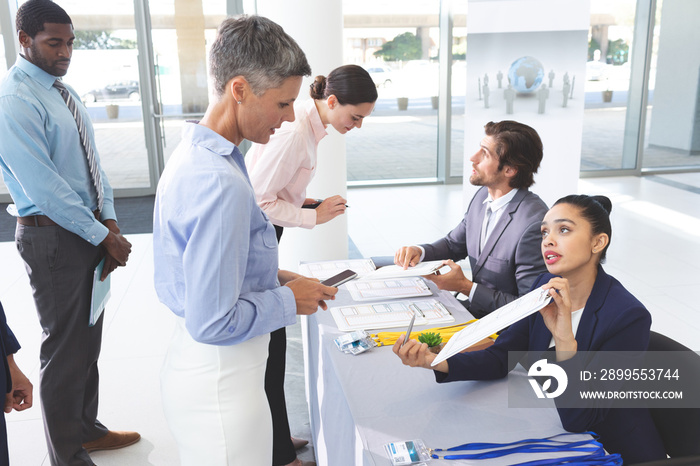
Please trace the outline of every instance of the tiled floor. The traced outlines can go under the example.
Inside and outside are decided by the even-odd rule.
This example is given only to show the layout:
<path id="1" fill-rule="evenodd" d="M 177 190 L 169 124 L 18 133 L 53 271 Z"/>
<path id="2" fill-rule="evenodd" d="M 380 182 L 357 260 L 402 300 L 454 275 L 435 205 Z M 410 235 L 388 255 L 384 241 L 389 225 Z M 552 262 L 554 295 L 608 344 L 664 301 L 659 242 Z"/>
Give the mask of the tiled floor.
<path id="1" fill-rule="evenodd" d="M 641 178 L 609 178 L 580 180 L 579 192 L 607 195 L 613 199 L 613 237 L 606 270 L 614 275 L 646 304 L 654 316 L 653 328 L 674 338 L 696 350 L 700 350 L 700 308 L 695 292 L 700 286 L 700 175 L 691 174 L 662 176 L 663 181 Z M 101 420 L 114 429 L 136 429 L 144 436 L 140 443 L 121 451 L 93 453 L 93 460 L 101 466 L 178 465 L 177 452 L 161 411 L 158 376 L 174 317 L 157 302 L 152 283 L 153 268 L 150 234 L 129 236 L 134 246 L 128 267 L 115 272 L 111 299 L 106 316 L 101 364 Z M 364 256 L 391 254 L 402 245 L 431 241 L 442 236 L 461 219 L 463 211 L 461 186 L 432 186 L 349 189 L 348 198 L 353 207 L 348 213 L 349 236 Z M 16 358 L 21 368 L 38 385 L 40 331 L 23 265 L 12 243 L 0 243 L 0 298 L 7 312 L 9 321 L 23 346 Z M 38 402 L 35 407 L 22 413 L 13 413 L 7 416 L 12 465 L 28 466 L 48 465 Z M 289 372 L 287 393 L 293 434 L 309 436 L 302 378 L 299 326 L 290 328 Z M 312 450 L 307 447 L 299 456 L 305 459 L 312 459 Z"/>

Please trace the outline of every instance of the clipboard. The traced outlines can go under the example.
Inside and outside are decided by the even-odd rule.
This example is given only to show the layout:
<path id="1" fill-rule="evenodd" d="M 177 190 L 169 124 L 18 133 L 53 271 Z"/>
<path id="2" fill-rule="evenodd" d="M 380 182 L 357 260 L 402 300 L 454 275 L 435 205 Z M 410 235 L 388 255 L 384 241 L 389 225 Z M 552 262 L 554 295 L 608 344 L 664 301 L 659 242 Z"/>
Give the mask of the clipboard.
<path id="1" fill-rule="evenodd" d="M 430 365 L 435 366 L 439 363 L 481 341 L 490 335 L 544 308 L 552 299 L 548 291 L 541 288 L 536 289 L 494 311 L 455 334 L 451 338 Z"/>
<path id="2" fill-rule="evenodd" d="M 393 278 L 400 278 L 420 276 L 429 275 L 434 273 L 444 266 L 442 260 L 434 261 L 421 262 L 415 266 L 409 267 L 405 270 L 400 265 L 391 265 L 383 267 L 362 276 L 360 280 L 370 280 Z"/>
<path id="3" fill-rule="evenodd" d="M 104 281 L 100 280 L 105 264 L 105 258 L 103 258 L 93 272 L 93 279 L 89 320 L 88 324 L 91 328 L 98 321 L 104 310 L 105 306 L 111 295 L 111 274 L 106 277 Z"/>
<path id="4" fill-rule="evenodd" d="M 350 293 L 354 301 L 358 302 L 381 299 L 395 299 L 425 296 L 430 296 L 433 294 L 429 287 L 421 277 L 408 277 L 406 278 L 370 280 L 358 280 L 347 283 L 345 286 Z"/>
<path id="5" fill-rule="evenodd" d="M 401 300 L 367 303 L 360 303 L 330 308 L 329 310 L 339 330 L 346 331 L 406 327 L 415 315 L 415 325 L 438 324 L 454 322 L 455 318 L 452 314 L 441 302 L 434 298 L 420 299 Z"/>

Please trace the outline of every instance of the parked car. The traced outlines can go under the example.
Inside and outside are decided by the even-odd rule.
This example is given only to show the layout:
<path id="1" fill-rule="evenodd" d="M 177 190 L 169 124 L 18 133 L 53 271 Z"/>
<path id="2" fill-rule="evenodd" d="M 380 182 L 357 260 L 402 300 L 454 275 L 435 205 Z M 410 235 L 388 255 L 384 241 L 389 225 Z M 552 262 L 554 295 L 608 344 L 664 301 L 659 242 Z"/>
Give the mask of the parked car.
<path id="1" fill-rule="evenodd" d="M 372 66 L 367 68 L 367 71 L 377 87 L 381 86 L 385 87 L 392 84 L 392 76 L 393 72 L 389 67 L 385 66 Z"/>
<path id="2" fill-rule="evenodd" d="M 140 96 L 139 85 L 138 81 L 123 81 L 106 85 L 106 86 L 100 89 L 95 89 L 88 92 L 82 96 L 84 102 L 89 103 L 99 101 L 104 101 L 124 99 L 128 99 L 132 101 L 140 101 Z"/>

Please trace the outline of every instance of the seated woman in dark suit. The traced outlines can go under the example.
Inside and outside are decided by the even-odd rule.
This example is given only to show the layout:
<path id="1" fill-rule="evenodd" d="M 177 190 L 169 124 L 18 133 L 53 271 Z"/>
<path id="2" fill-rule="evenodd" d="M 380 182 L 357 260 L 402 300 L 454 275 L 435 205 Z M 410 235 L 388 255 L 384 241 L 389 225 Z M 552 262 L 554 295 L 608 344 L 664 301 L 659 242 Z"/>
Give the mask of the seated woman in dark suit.
<path id="1" fill-rule="evenodd" d="M 21 348 L 14 334 L 8 325 L 2 303 L 0 303 L 0 360 L 0 388 L 5 387 L 4 413 L 10 413 L 13 409 L 20 411 L 30 408 L 33 402 L 33 385 L 18 367 L 14 360 L 14 354 Z M 5 416 L 0 414 L 0 465 L 9 465 L 9 459 L 6 424 Z"/>
<path id="2" fill-rule="evenodd" d="M 600 264 L 604 259 L 612 235 L 609 215 L 612 202 L 605 196 L 571 195 L 558 200 L 545 216 L 541 226 L 542 238 L 541 249 L 549 273 L 540 276 L 532 286 L 549 290 L 552 302 L 540 311 L 514 324 L 501 334 L 494 345 L 484 350 L 458 354 L 431 368 L 435 355 L 427 351 L 427 346 L 410 339 L 402 349 L 403 335 L 396 343 L 394 351 L 406 365 L 434 369 L 438 383 L 464 380 L 487 380 L 505 377 L 516 363 L 508 363 L 508 351 L 541 352 L 551 348 L 558 364 L 568 372 L 585 364 L 576 352 L 611 351 L 646 351 L 652 318 L 646 308 L 615 279 L 604 272 Z M 562 424 L 567 431 L 580 432 L 591 430 L 599 434 L 601 442 L 609 453 L 619 453 L 627 464 L 665 458 L 664 447 L 647 408 L 612 408 L 608 405 L 573 408 L 559 406 L 559 398 L 554 398 Z"/>

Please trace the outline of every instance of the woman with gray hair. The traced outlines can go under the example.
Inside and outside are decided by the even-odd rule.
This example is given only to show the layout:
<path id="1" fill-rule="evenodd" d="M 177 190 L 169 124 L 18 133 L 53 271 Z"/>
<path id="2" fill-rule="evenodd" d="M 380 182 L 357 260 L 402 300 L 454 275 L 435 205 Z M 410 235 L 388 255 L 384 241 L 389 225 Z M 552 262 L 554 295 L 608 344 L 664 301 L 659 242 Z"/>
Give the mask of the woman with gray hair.
<path id="1" fill-rule="evenodd" d="M 260 16 L 240 16 L 224 20 L 209 54 L 215 94 L 201 122 L 188 122 L 183 129 L 182 140 L 167 164 L 158 187 L 154 216 L 154 248 L 155 286 L 159 298 L 178 318 L 161 374 L 162 397 L 167 421 L 178 444 L 182 464 L 270 466 L 272 459 L 272 437 L 270 413 L 263 385 L 270 332 L 295 322 L 297 314 L 312 314 L 338 291 L 292 272 L 278 270 L 277 242 L 273 226 L 258 205 L 238 145 L 244 139 L 264 144 L 283 122 L 294 120 L 293 106 L 303 78 L 311 72 L 300 46 L 275 23 Z"/>

